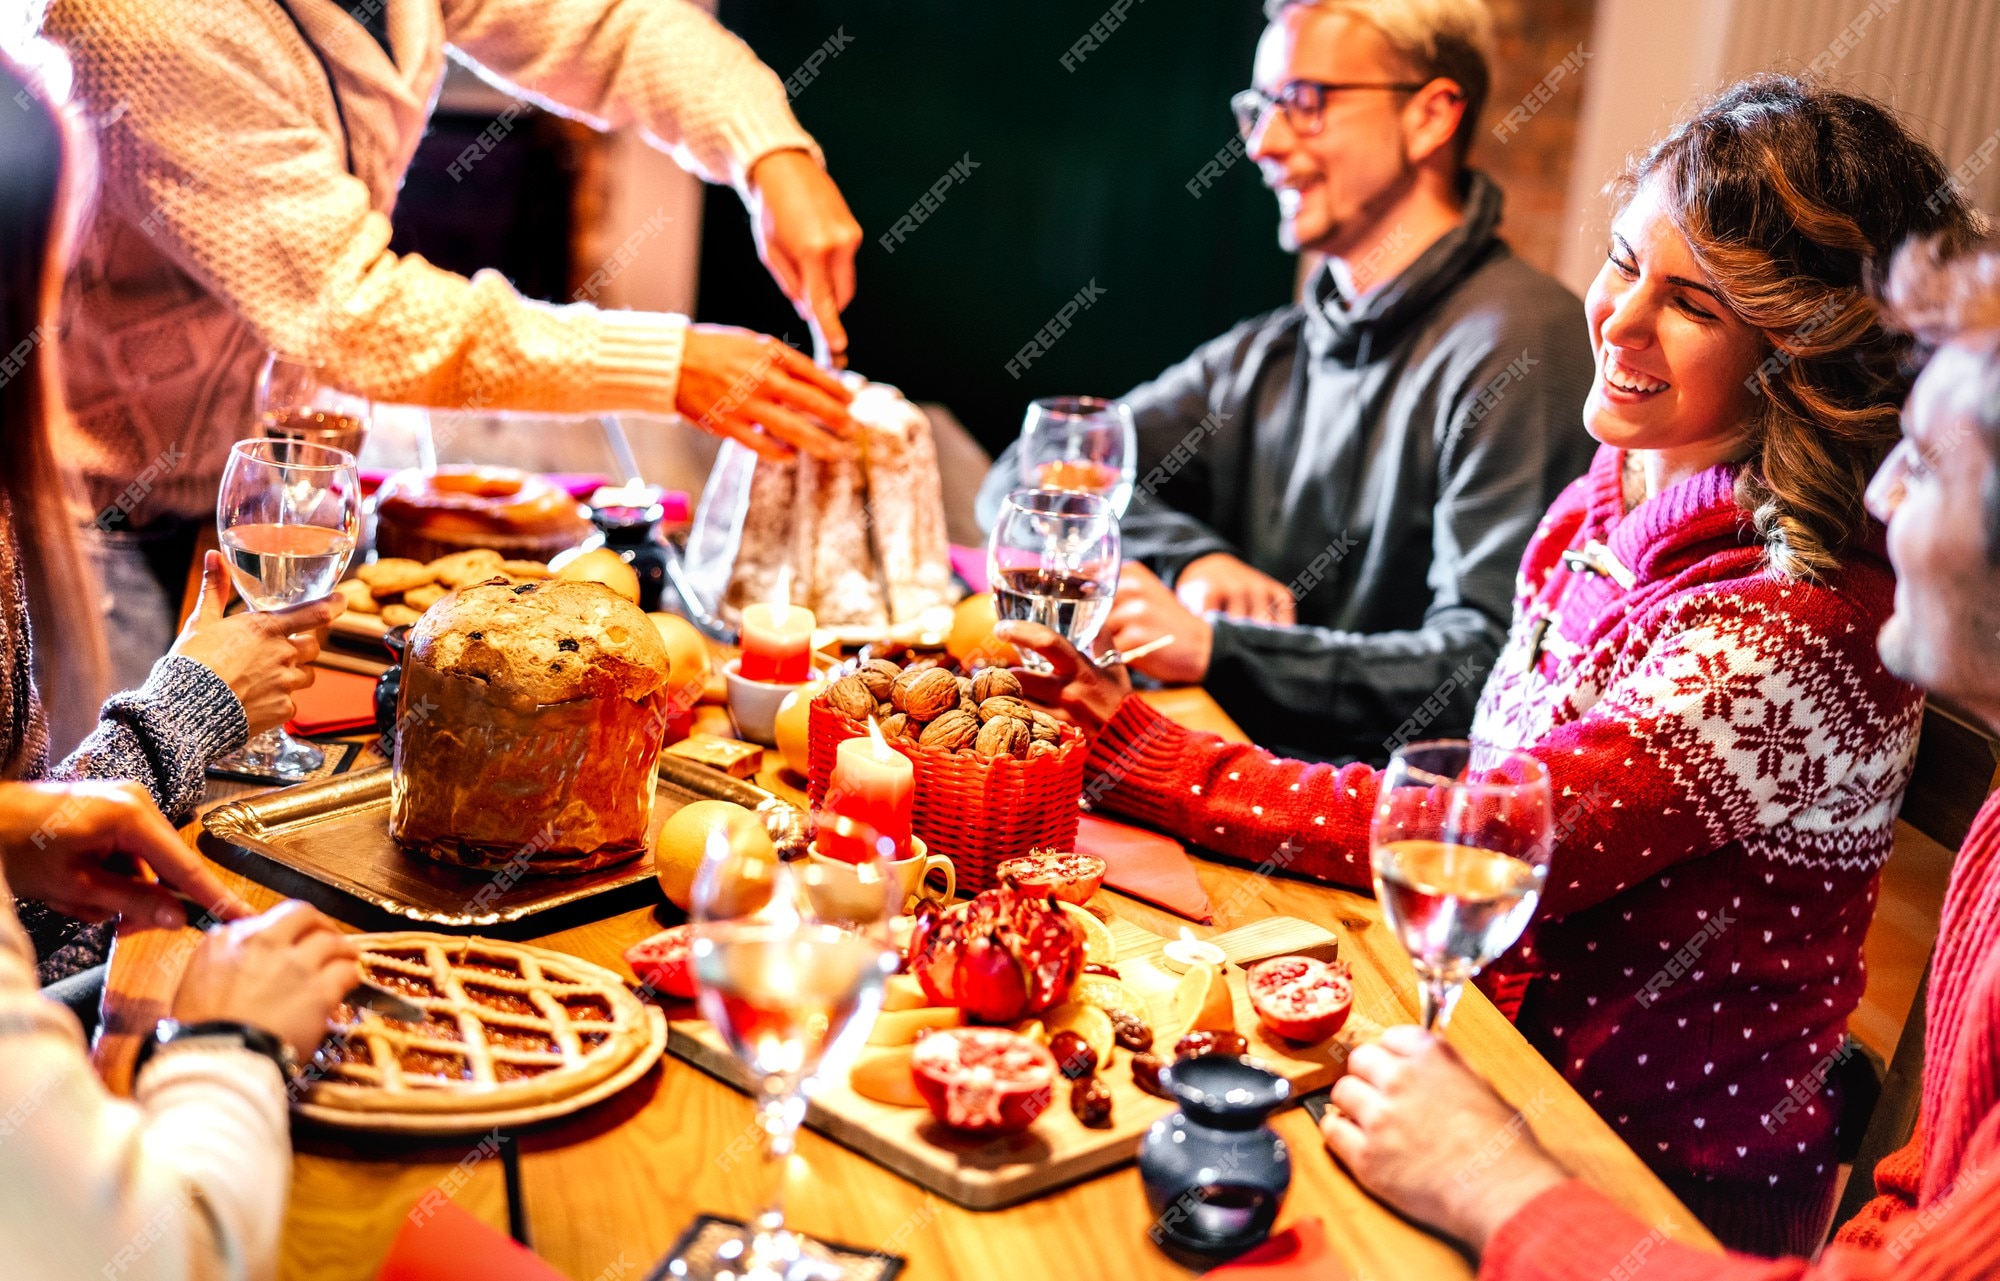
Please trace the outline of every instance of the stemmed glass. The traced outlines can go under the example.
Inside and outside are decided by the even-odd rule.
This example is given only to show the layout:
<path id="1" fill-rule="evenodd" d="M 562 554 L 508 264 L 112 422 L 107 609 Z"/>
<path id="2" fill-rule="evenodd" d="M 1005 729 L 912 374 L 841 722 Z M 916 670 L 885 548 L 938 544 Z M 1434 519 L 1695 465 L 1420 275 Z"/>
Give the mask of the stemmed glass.
<path id="1" fill-rule="evenodd" d="M 1431 1030 L 1447 1021 L 1465 982 L 1516 942 L 1533 913 L 1546 878 L 1551 849 L 1552 799 L 1546 766 L 1526 753 L 1454 740 L 1410 743 L 1394 753 L 1381 781 L 1370 837 L 1375 890 L 1392 930 L 1412 958 L 1420 983 L 1422 1026 Z"/>
<path id="2" fill-rule="evenodd" d="M 1115 516 L 1122 517 L 1130 501 L 1136 473 L 1136 437 L 1133 417 L 1127 404 L 1088 397 L 1058 397 L 1035 400 L 1027 411 L 1017 452 L 1023 487 L 1101 494 L 1109 500 Z"/>
<path id="3" fill-rule="evenodd" d="M 1112 503 L 1104 495 L 1024 488 L 1006 495 L 988 541 L 988 567 L 999 618 L 1039 622 L 1064 636 L 1082 655 L 1092 655 L 1094 641 L 1110 610 L 1119 581 L 1120 535 Z"/>
<path id="4" fill-rule="evenodd" d="M 297 439 L 342 450 L 359 459 L 370 425 L 373 405 L 366 398 L 335 388 L 324 381 L 319 367 L 310 360 L 274 352 L 268 355 L 259 372 L 255 390 L 255 407 L 260 433 L 267 438 Z"/>
<path id="5" fill-rule="evenodd" d="M 782 1205 L 784 1174 L 811 1087 L 823 1065 L 848 1063 L 874 1020 L 886 978 L 897 965 L 889 924 L 901 905 L 901 895 L 886 862 L 891 843 L 858 825 L 851 863 L 732 847 L 725 837 L 712 841 L 697 874 L 693 898 L 692 966 L 700 1009 L 752 1077 L 771 1197 L 744 1234 L 696 1258 L 676 1259 L 672 1275 L 743 1281 L 831 1281 L 842 1273 L 825 1252 L 786 1227 Z"/>
<path id="6" fill-rule="evenodd" d="M 222 478 L 217 509 L 217 527 L 223 555 L 240 595 L 253 611 L 275 611 L 327 596 L 345 571 L 360 534 L 361 488 L 353 454 L 346 451 L 293 438 L 242 440 L 233 447 Z M 213 763 L 227 771 L 289 782 L 302 781 L 325 762 L 322 750 L 293 738 L 281 726 L 256 735 L 237 752 Z"/>

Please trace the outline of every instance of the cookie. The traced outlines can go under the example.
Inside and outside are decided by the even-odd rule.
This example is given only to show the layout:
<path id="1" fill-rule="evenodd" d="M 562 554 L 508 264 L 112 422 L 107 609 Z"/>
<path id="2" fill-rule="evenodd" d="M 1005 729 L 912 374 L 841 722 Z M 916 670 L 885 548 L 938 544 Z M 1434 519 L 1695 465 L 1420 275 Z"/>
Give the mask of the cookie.
<path id="1" fill-rule="evenodd" d="M 434 581 L 431 570 L 421 562 L 400 558 L 386 558 L 358 567 L 355 575 L 378 597 L 394 596 Z"/>
<path id="2" fill-rule="evenodd" d="M 453 588 L 480 581 L 500 572 L 503 561 L 501 554 L 489 549 L 475 549 L 447 555 L 431 562 L 426 567 L 435 580 Z"/>
<path id="3" fill-rule="evenodd" d="M 385 625 L 391 627 L 414 624 L 423 616 L 421 611 L 404 604 L 390 603 L 382 607 L 381 616 Z"/>
<path id="4" fill-rule="evenodd" d="M 447 588 L 438 584 L 431 584 L 412 589 L 404 594 L 403 603 L 409 607 L 419 611 L 426 610 L 443 598 L 448 592 Z"/>
<path id="5" fill-rule="evenodd" d="M 336 591 L 345 598 L 348 610 L 356 613 L 373 615 L 380 613 L 380 608 L 367 585 L 359 579 L 346 579 L 336 585 Z"/>
<path id="6" fill-rule="evenodd" d="M 555 577 L 544 563 L 532 560 L 504 560 L 500 566 L 500 571 L 511 578 L 519 580 L 546 580 Z"/>

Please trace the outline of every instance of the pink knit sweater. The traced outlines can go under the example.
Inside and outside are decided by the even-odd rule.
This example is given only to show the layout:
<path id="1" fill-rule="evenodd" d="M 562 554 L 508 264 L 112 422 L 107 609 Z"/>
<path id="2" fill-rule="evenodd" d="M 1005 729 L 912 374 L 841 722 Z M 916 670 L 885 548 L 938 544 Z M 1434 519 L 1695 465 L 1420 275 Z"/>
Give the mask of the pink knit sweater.
<path id="1" fill-rule="evenodd" d="M 1921 697 L 1881 667 L 1873 640 L 1891 606 L 1892 574 L 1875 551 L 1860 551 L 1824 586 L 1774 577 L 1733 494 L 1734 467 L 1716 467 L 1623 511 L 1619 452 L 1607 448 L 1551 508 L 1526 553 L 1511 637 L 1482 695 L 1474 737 L 1532 751 L 1548 765 L 1556 795 L 1557 843 L 1541 911 L 1522 945 L 1494 966 L 1486 983 L 1528 1037 L 1662 1177 L 1700 1210 L 1743 1220 L 1746 1238 L 1768 1243 L 1810 1236 L 1829 1196 L 1836 1101 L 1827 1080 L 1864 981 L 1861 947 L 1915 745 Z M 1130 699 L 1092 748 L 1105 804 L 1222 853 L 1359 888 L 1371 885 L 1367 835 L 1378 775 L 1366 767 L 1305 765 L 1175 727 Z M 1612 574 L 1573 570 L 1562 557 L 1596 542 Z"/>

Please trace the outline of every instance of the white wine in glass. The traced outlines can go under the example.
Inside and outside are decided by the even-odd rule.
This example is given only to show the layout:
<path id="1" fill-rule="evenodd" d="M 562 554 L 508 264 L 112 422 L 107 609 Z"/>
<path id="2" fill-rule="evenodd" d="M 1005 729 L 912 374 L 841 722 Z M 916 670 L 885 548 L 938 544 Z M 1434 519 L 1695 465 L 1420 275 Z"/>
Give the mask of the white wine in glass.
<path id="1" fill-rule="evenodd" d="M 255 404 L 260 434 L 270 438 L 295 439 L 339 449 L 359 458 L 372 421 L 372 403 L 364 397 L 340 390 L 326 382 L 318 365 L 308 359 L 272 352 L 260 369 L 255 390 Z"/>
<path id="2" fill-rule="evenodd" d="M 1062 635 L 1083 655 L 1091 657 L 1096 636 L 1110 612 L 1118 586 L 1121 557 L 1119 528 L 1109 500 L 1100 495 L 1042 490 L 1018 490 L 1006 495 L 989 539 L 988 566 L 998 617 L 1038 622 Z"/>
<path id="3" fill-rule="evenodd" d="M 1114 516 L 1122 517 L 1130 500 L 1136 474 L 1136 437 L 1134 419 L 1127 404 L 1090 397 L 1052 397 L 1033 401 L 1025 416 L 1017 453 L 1021 482 L 1025 487 L 1100 494 L 1110 502 Z"/>
<path id="4" fill-rule="evenodd" d="M 1419 980 L 1422 1025 L 1429 1030 L 1447 1021 L 1464 983 L 1517 942 L 1538 904 L 1550 857 L 1552 801 L 1546 767 L 1532 755 L 1451 740 L 1409 744 L 1394 754 L 1382 778 L 1370 836 L 1374 886 L 1390 928 L 1412 958 Z"/>

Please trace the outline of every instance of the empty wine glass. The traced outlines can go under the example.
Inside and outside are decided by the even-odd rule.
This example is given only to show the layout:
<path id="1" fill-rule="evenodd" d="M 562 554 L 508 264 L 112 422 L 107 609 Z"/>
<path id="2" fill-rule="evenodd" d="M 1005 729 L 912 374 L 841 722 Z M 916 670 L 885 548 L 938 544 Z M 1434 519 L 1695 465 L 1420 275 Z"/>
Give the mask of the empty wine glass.
<path id="1" fill-rule="evenodd" d="M 1081 654 L 1092 656 L 1094 641 L 1110 611 L 1118 584 L 1121 555 L 1118 524 L 1109 499 L 1097 494 L 1024 488 L 1006 495 L 988 541 L 988 568 L 999 618 L 1039 622 L 1064 636 Z"/>
<path id="2" fill-rule="evenodd" d="M 359 459 L 369 429 L 373 405 L 365 398 L 326 384 L 317 364 L 307 359 L 271 352 L 260 369 L 255 390 L 257 422 L 263 437 L 301 440 L 342 450 Z"/>
<path id="3" fill-rule="evenodd" d="M 1428 1030 L 1447 1022 L 1465 981 L 1514 944 L 1534 912 L 1547 872 L 1551 846 L 1552 802 L 1547 767 L 1527 753 L 1451 739 L 1408 744 L 1394 753 L 1382 778 L 1370 834 L 1375 890 L 1391 929 L 1411 956 L 1420 982 L 1422 1025 Z"/>
<path id="4" fill-rule="evenodd" d="M 1032 401 L 1025 416 L 1018 451 L 1021 482 L 1025 487 L 1100 494 L 1109 500 L 1114 515 L 1122 517 L 1130 500 L 1136 473 L 1136 440 L 1133 416 L 1127 404 L 1088 397 L 1053 397 Z"/>
<path id="5" fill-rule="evenodd" d="M 751 1076 L 772 1193 L 744 1234 L 696 1257 L 675 1260 L 672 1275 L 735 1281 L 831 1281 L 843 1274 L 827 1253 L 786 1227 L 781 1200 L 784 1172 L 816 1073 L 827 1064 L 845 1064 L 866 1036 L 897 958 L 888 927 L 903 897 L 886 862 L 888 842 L 863 833 L 848 855 L 856 862 L 783 856 L 717 839 L 711 841 L 694 885 L 692 967 L 701 1010 Z"/>
<path id="6" fill-rule="evenodd" d="M 252 610 L 269 612 L 328 596 L 347 567 L 360 532 L 361 489 L 353 455 L 346 451 L 291 438 L 244 440 L 233 446 L 221 481 L 216 523 L 223 556 L 240 595 Z M 286 782 L 302 781 L 325 762 L 322 750 L 293 738 L 281 726 L 254 736 L 242 749 L 214 763 L 227 771 Z"/>

